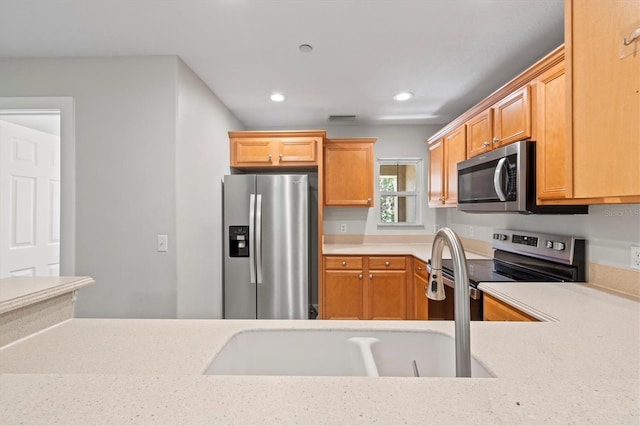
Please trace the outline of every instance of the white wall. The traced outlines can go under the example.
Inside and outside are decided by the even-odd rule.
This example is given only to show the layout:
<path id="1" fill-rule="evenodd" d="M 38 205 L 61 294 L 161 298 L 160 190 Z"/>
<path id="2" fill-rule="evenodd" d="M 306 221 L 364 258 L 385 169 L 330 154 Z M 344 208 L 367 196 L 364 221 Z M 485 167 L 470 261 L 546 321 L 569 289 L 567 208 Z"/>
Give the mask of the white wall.
<path id="1" fill-rule="evenodd" d="M 222 180 L 224 175 L 229 173 L 229 155 L 228 130 L 242 130 L 244 126 L 209 89 L 194 72 L 179 59 L 178 64 L 178 103 L 176 161 L 177 261 L 177 318 L 222 318 L 222 206 Z"/>
<path id="2" fill-rule="evenodd" d="M 177 223 L 185 232 L 192 232 L 190 220 L 194 208 L 189 196 L 182 197 L 182 189 L 191 184 L 191 173 L 182 173 L 194 158 L 185 155 L 202 141 L 202 135 L 214 127 L 210 142 L 227 148 L 228 141 L 218 140 L 226 126 L 236 123 L 211 92 L 199 96 L 200 84 L 173 55 L 149 57 L 36 59 L 0 59 L 0 97 L 70 96 L 75 102 L 76 179 L 75 226 L 75 269 L 69 273 L 94 276 L 97 285 L 80 290 L 76 310 L 76 316 L 107 317 L 176 317 L 178 312 L 178 272 L 191 267 L 191 257 L 176 258 L 181 241 L 177 236 Z M 200 184 L 209 187 L 208 209 L 218 196 L 216 173 L 211 172 Z M 218 154 L 207 166 L 227 165 L 228 153 L 220 148 L 213 148 L 202 155 Z M 156 252 L 156 234 L 168 234 L 169 253 Z M 209 114 L 223 114 L 219 121 L 214 117 L 202 118 L 206 114 L 192 110 L 208 102 Z M 187 297 L 181 305 L 181 314 L 187 316 L 190 305 Z M 215 227 L 215 221 L 220 209 L 218 205 L 210 213 Z M 214 299 L 209 315 L 215 315 L 219 310 Z M 180 283 L 189 283 L 193 278 L 182 274 Z M 185 110 L 178 116 L 179 97 Z M 184 208 L 177 209 L 179 191 Z M 203 311 L 194 309 L 194 316 L 204 315 Z M 197 277 L 213 274 L 194 272 Z M 179 288 L 194 290 L 186 284 Z M 66 243 L 62 240 L 62 254 Z M 198 189 L 198 194 L 208 190 Z"/>

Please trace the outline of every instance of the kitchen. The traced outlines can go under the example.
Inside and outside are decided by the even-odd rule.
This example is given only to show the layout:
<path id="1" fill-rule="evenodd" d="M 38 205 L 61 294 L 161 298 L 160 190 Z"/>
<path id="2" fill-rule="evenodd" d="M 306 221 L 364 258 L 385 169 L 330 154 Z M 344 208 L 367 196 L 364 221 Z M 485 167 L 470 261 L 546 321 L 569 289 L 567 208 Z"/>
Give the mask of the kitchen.
<path id="1" fill-rule="evenodd" d="M 181 60 L 174 57 L 135 57 L 131 58 L 16 59 L 1 61 L 2 97 L 74 95 L 76 111 L 76 171 L 75 248 L 63 246 L 62 251 L 74 249 L 73 261 L 76 275 L 92 275 L 98 284 L 79 294 L 76 315 L 80 317 L 195 318 L 221 318 L 222 306 L 216 296 L 222 289 L 201 284 L 215 281 L 221 268 L 221 219 L 205 213 L 219 211 L 220 192 L 213 193 L 201 180 L 219 182 L 229 163 L 228 146 L 222 143 L 215 148 L 198 137 L 198 132 L 227 143 L 227 130 L 242 129 L 243 125 L 220 101 L 212 97 L 202 82 Z M 517 216 L 507 215 L 474 216 L 451 209 L 429 209 L 424 204 L 422 230 L 378 230 L 374 209 L 325 209 L 324 226 L 327 234 L 340 234 L 340 224 L 347 223 L 347 231 L 355 235 L 382 234 L 431 233 L 434 224 L 451 227 L 462 236 L 488 241 L 495 228 L 538 230 L 582 236 L 588 239 L 590 260 L 624 268 L 629 266 L 629 246 L 638 244 L 637 204 L 615 204 L 590 207 L 590 214 L 584 217 Z M 323 126 L 331 137 L 377 137 L 376 158 L 397 158 L 400 145 L 404 156 L 428 159 L 424 141 L 443 125 L 412 125 L 378 126 L 356 125 L 352 126 Z M 159 233 L 168 234 L 175 251 L 155 254 L 155 235 Z M 204 120 L 196 114 L 184 114 L 182 121 L 175 121 L 175 111 L 187 111 L 191 107 L 216 120 Z M 45 75 L 58 74 L 58 84 L 50 84 Z M 536 56 L 541 57 L 557 45 L 553 45 Z M 139 125 L 126 121 L 134 115 Z M 135 210 L 136 215 L 115 214 Z M 274 123 L 275 128 L 283 128 L 286 123 Z M 176 90 L 184 96 L 174 100 Z M 85 76 L 101 83 L 98 87 Z M 116 174 L 110 164 L 118 165 Z M 109 301 L 113 296 L 118 303 Z"/>

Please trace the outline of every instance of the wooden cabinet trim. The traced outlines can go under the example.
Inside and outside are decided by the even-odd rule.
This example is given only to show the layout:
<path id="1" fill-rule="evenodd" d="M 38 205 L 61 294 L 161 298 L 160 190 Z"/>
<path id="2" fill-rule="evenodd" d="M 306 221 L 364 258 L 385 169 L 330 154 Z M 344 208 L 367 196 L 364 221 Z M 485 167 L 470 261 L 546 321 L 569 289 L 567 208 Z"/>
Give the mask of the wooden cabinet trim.
<path id="1" fill-rule="evenodd" d="M 426 142 L 431 143 L 441 138 L 446 134 L 460 125 L 464 125 L 467 121 L 488 108 L 490 108 L 507 95 L 527 85 L 537 77 L 552 67 L 564 60 L 564 44 L 563 44 L 538 61 L 522 73 L 501 87 L 456 118 L 431 136 Z"/>

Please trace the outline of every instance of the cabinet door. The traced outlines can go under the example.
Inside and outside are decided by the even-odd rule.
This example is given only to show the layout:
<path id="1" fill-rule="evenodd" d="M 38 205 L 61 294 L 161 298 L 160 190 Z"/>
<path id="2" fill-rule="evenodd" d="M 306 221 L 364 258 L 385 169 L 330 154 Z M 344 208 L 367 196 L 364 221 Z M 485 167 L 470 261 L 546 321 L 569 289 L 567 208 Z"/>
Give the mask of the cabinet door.
<path id="1" fill-rule="evenodd" d="M 413 288 L 414 294 L 414 319 L 419 320 L 428 320 L 428 300 L 425 294 L 425 290 L 428 282 L 428 274 L 426 264 L 416 259 L 414 262 L 414 284 Z"/>
<path id="2" fill-rule="evenodd" d="M 366 142 L 359 142 L 355 140 L 326 140 L 324 147 L 324 206 L 340 206 L 369 207 L 373 206 L 373 144 L 374 138 Z"/>
<path id="3" fill-rule="evenodd" d="M 368 275 L 367 314 L 368 319 L 381 320 L 400 320 L 407 319 L 407 311 L 406 307 L 407 293 L 406 287 L 407 280 L 406 271 L 392 270 L 394 271 L 386 271 L 370 270 Z"/>
<path id="4" fill-rule="evenodd" d="M 459 127 L 444 138 L 445 149 L 445 157 L 444 161 L 445 167 L 445 206 L 454 208 L 457 204 L 458 194 L 457 163 L 466 159 L 466 129 L 464 125 Z"/>
<path id="5" fill-rule="evenodd" d="M 485 293 L 483 299 L 484 306 L 483 307 L 483 321 L 537 321 L 537 319 Z"/>
<path id="6" fill-rule="evenodd" d="M 365 319 L 363 306 L 364 296 L 363 271 L 348 270 L 342 271 L 326 270 L 324 278 L 324 319 Z"/>
<path id="7" fill-rule="evenodd" d="M 253 138 L 239 139 L 231 139 L 231 167 L 239 167 L 255 165 L 262 166 L 270 166 L 274 160 L 273 140 L 257 138 Z"/>
<path id="8" fill-rule="evenodd" d="M 565 18 L 565 34 L 568 61 L 567 74 L 570 78 L 572 100 L 573 180 L 573 198 L 604 197 L 636 197 L 632 199 L 611 200 L 613 202 L 640 202 L 640 95 L 640 39 L 624 47 L 623 42 L 640 24 L 640 1 L 634 0 L 581 1 L 566 1 Z"/>
<path id="9" fill-rule="evenodd" d="M 566 135 L 566 92 L 564 63 L 560 63 L 543 74 L 535 82 L 536 94 L 536 100 L 535 104 L 536 112 L 536 179 L 537 196 L 539 200 L 552 199 L 562 199 L 567 197 L 569 187 L 571 183 L 571 161 L 567 158 L 570 152 Z"/>
<path id="10" fill-rule="evenodd" d="M 281 165 L 297 165 L 302 166 L 317 165 L 317 138 L 284 138 L 279 140 L 278 153 L 278 160 Z"/>
<path id="11" fill-rule="evenodd" d="M 493 148 L 505 145 L 509 143 L 525 139 L 531 137 L 531 126 L 530 119 L 531 115 L 530 100 L 530 88 L 528 85 L 511 94 L 497 103 L 494 107 L 494 129 Z"/>
<path id="12" fill-rule="evenodd" d="M 489 108 L 466 122 L 467 142 L 467 158 L 486 152 L 492 149 L 493 128 L 493 109 Z"/>
<path id="13" fill-rule="evenodd" d="M 432 207 L 442 207 L 445 201 L 444 194 L 444 144 L 442 139 L 429 145 L 429 171 L 428 194 L 428 204 Z"/>

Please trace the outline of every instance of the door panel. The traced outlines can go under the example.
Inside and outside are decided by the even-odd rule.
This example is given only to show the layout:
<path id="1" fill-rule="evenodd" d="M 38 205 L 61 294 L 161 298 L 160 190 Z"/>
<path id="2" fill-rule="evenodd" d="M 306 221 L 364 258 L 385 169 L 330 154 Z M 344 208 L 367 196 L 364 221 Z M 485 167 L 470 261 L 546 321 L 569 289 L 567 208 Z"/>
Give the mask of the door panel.
<path id="1" fill-rule="evenodd" d="M 261 224 L 262 232 L 259 250 L 262 254 L 262 282 L 257 283 L 257 317 L 267 319 L 308 319 L 309 277 L 309 198 L 308 177 L 304 175 L 263 175 L 257 177 L 257 196 L 261 196 Z"/>
<path id="2" fill-rule="evenodd" d="M 47 276 L 59 274 L 60 219 L 60 143 L 59 137 L 2 120 L 0 120 L 0 260 L 0 277 L 17 276 Z"/>
<path id="3" fill-rule="evenodd" d="M 250 257 L 230 257 L 229 226 L 251 226 L 249 218 L 249 202 L 250 196 L 255 190 L 255 175 L 234 175 L 224 177 L 224 269 L 224 318 L 243 319 L 256 319 L 256 292 L 255 283 L 250 280 Z M 253 242 L 249 241 L 249 251 L 253 257 L 254 251 Z"/>

